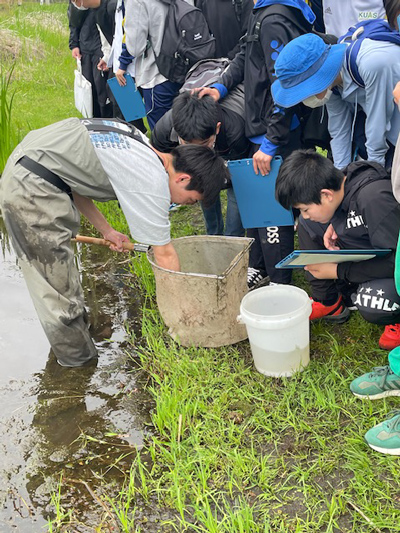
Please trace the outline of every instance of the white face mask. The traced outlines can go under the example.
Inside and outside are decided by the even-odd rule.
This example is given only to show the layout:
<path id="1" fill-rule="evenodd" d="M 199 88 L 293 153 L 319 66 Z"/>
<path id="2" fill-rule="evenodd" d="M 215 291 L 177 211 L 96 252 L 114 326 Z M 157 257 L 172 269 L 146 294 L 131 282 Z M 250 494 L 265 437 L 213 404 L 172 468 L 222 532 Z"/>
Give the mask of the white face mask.
<path id="1" fill-rule="evenodd" d="M 71 0 L 71 2 L 77 10 L 88 10 L 88 8 L 84 7 L 82 4 L 82 0 L 80 6 L 77 5 L 75 1 Z"/>
<path id="2" fill-rule="evenodd" d="M 330 98 L 332 94 L 332 90 L 328 88 L 326 93 L 324 97 L 321 99 L 314 95 L 303 100 L 303 104 L 311 108 L 316 108 L 322 106 L 327 103 L 327 102 Z"/>

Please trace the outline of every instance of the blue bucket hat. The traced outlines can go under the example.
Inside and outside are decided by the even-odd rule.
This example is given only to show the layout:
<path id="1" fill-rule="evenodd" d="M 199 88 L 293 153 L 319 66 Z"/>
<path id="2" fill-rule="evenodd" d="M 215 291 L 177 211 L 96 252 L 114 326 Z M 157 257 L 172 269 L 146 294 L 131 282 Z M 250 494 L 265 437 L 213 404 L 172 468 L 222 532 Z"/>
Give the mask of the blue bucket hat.
<path id="1" fill-rule="evenodd" d="M 335 80 L 342 66 L 347 44 L 326 45 L 320 37 L 314 34 L 306 34 L 294 39 L 285 46 L 279 55 L 275 63 L 275 73 L 278 79 L 273 83 L 271 88 L 273 98 L 277 105 L 286 108 L 292 107 L 302 101 L 327 89 Z"/>

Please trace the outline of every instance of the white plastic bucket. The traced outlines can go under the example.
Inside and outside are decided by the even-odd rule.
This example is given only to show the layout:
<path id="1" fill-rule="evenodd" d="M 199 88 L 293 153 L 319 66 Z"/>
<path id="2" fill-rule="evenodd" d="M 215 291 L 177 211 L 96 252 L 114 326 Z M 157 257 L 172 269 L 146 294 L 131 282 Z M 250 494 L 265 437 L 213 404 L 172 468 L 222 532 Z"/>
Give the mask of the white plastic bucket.
<path id="1" fill-rule="evenodd" d="M 299 288 L 288 285 L 276 285 L 260 288 L 252 291 L 242 298 L 238 320 L 246 325 L 248 335 L 255 366 L 258 371 L 265 375 L 275 377 L 287 377 L 298 371 L 302 370 L 309 364 L 309 343 L 310 333 L 309 318 L 311 311 L 311 302 L 306 292 Z"/>

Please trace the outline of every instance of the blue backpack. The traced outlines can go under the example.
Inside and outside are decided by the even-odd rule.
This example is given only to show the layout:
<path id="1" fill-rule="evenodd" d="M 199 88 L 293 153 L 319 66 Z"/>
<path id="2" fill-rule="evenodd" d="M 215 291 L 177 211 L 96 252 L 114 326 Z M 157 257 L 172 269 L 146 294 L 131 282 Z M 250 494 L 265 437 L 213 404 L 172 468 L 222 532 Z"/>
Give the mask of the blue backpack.
<path id="1" fill-rule="evenodd" d="M 350 43 L 346 50 L 345 57 L 347 69 L 353 81 L 361 88 L 365 88 L 365 84 L 359 72 L 356 62 L 357 55 L 361 46 L 363 39 L 367 38 L 378 41 L 390 42 L 400 46 L 400 33 L 390 28 L 389 24 L 384 19 L 374 19 L 359 23 L 349 28 L 348 32 L 337 41 L 340 43 Z"/>

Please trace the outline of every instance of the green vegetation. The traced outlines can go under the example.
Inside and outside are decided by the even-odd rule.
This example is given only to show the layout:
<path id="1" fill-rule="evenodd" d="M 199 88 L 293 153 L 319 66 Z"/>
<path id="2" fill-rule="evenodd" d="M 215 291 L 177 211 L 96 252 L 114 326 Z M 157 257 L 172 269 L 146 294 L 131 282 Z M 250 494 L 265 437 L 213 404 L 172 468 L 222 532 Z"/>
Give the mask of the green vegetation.
<path id="1" fill-rule="evenodd" d="M 114 492 L 108 491 L 107 476 L 99 480 L 99 498 L 112 519 L 113 531 L 134 532 L 173 531 L 182 532 L 241 533 L 400 532 L 400 499 L 398 458 L 373 453 L 362 440 L 367 429 L 383 419 L 389 410 L 398 404 L 395 398 L 374 402 L 357 400 L 349 391 L 349 381 L 369 368 L 387 363 L 387 353 L 377 349 L 381 328 L 366 323 L 356 312 L 344 326 L 313 325 L 311 329 L 312 361 L 305 371 L 290 379 L 265 378 L 253 369 L 248 342 L 217 349 L 189 349 L 181 347 L 169 338 L 156 306 L 154 278 L 144 255 L 132 258 L 129 268 L 147 296 L 143 307 L 142 338 L 132 337 L 128 352 L 140 365 L 147 377 L 147 388 L 154 402 L 151 414 L 152 433 L 147 438 L 145 447 L 133 455 L 130 472 L 125 473 L 125 483 Z M 1 76 L 7 86 L 9 104 L 13 96 L 13 135 L 20 136 L 28 130 L 74 115 L 72 84 L 74 64 L 68 52 L 65 5 L 39 6 L 25 5 L 21 8 L 0 12 L 0 29 L 9 28 L 21 44 L 18 54 L 7 59 Z M 49 520 L 49 531 L 75 531 L 72 513 L 64 511 L 64 488 L 67 501 L 73 489 L 64 487 L 65 479 L 55 491 L 52 502 L 53 520 Z M 203 233 L 200 208 L 194 205 L 172 214 L 173 236 Z M 115 202 L 100 207 L 116 229 L 127 232 L 126 222 Z M 87 524 L 87 531 L 111 531 L 100 515 L 97 523 Z M 156 523 L 146 518 L 156 508 L 162 518 Z M 296 277 L 296 283 L 306 287 L 302 275 Z"/>
<path id="2" fill-rule="evenodd" d="M 10 94 L 10 83 L 13 70 L 12 66 L 9 72 L 0 71 L 0 152 L 0 169 L 4 168 L 6 162 L 9 155 L 16 143 L 15 132 L 12 126 L 12 109 L 15 92 Z"/>
<path id="3" fill-rule="evenodd" d="M 11 8 L 0 4 L 0 61 L 1 65 L 0 78 L 0 173 L 10 151 L 25 134 L 32 129 L 42 127 L 62 119 L 76 115 L 73 98 L 73 75 L 74 61 L 68 48 L 68 39 L 69 35 L 66 11 L 66 4 L 57 4 L 49 6 L 39 6 L 39 4 L 24 4 L 23 6 Z M 12 128 L 9 127 L 12 105 Z"/>

